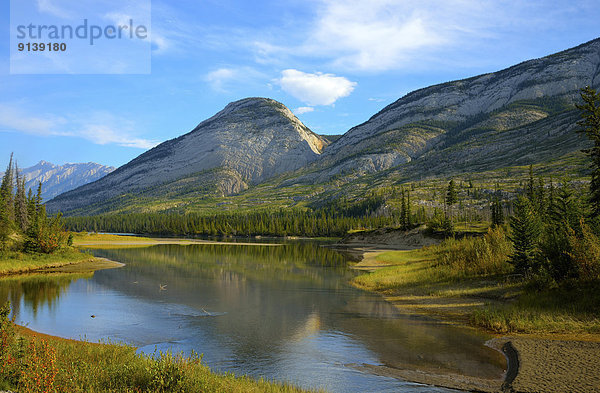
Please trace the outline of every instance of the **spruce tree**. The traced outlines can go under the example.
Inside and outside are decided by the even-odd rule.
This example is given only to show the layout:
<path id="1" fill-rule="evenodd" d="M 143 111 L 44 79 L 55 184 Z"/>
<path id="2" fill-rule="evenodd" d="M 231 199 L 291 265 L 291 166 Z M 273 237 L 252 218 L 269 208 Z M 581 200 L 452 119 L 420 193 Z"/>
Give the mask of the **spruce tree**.
<path id="1" fill-rule="evenodd" d="M 539 242 L 541 231 L 541 224 L 536 215 L 529 199 L 523 196 L 519 196 L 514 204 L 515 214 L 511 217 L 510 224 L 511 229 L 510 238 L 513 244 L 514 251 L 510 258 L 510 262 L 514 265 L 516 272 L 529 276 L 531 274 L 537 272 L 538 268 L 539 248 Z"/>
<path id="2" fill-rule="evenodd" d="M 450 206 L 450 207 L 458 202 L 458 197 L 454 180 L 452 178 L 449 183 L 447 189 L 446 196 L 445 200 L 447 205 Z"/>
<path id="3" fill-rule="evenodd" d="M 406 194 L 403 186 L 401 189 L 401 205 L 400 220 L 400 224 L 402 229 L 405 230 L 407 229 L 407 213 Z"/>
<path id="4" fill-rule="evenodd" d="M 588 86 L 581 90 L 581 97 L 584 103 L 576 106 L 581 112 L 582 119 L 577 123 L 580 127 L 579 132 L 585 134 L 593 143 L 592 147 L 583 151 L 592 159 L 591 167 L 592 171 L 590 186 L 590 200 L 592 211 L 592 217 L 597 220 L 600 216 L 600 94 Z"/>
<path id="5" fill-rule="evenodd" d="M 504 214 L 499 187 L 496 183 L 496 187 L 493 200 L 491 206 L 491 210 L 492 226 L 501 226 L 504 222 Z"/>
<path id="6" fill-rule="evenodd" d="M 14 215 L 14 205 L 13 192 L 14 188 L 13 159 L 13 155 L 11 152 L 9 163 L 0 185 L 0 225 L 9 225 L 13 221 Z"/>
<path id="7" fill-rule="evenodd" d="M 412 216 L 411 207 L 410 196 L 410 192 L 408 189 L 406 192 L 406 217 L 407 229 L 411 229 L 412 225 L 412 219 L 411 214 Z"/>
<path id="8" fill-rule="evenodd" d="M 20 175 L 17 164 L 15 167 L 16 190 L 15 201 L 15 208 L 14 206 L 16 223 L 22 232 L 24 232 L 27 230 L 29 223 L 27 204 L 25 189 L 25 184 L 26 180 L 25 177 Z"/>
<path id="9" fill-rule="evenodd" d="M 534 192 L 535 186 L 534 181 L 533 170 L 533 166 L 534 165 L 530 164 L 529 169 L 529 178 L 528 182 L 526 195 L 530 202 L 535 205 L 535 190 Z"/>

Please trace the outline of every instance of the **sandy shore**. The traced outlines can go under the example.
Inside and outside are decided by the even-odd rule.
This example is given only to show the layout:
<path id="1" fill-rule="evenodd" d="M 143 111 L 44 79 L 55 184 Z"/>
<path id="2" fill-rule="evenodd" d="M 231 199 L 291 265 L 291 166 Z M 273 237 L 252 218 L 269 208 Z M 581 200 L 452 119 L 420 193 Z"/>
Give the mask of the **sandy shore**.
<path id="1" fill-rule="evenodd" d="M 438 375 L 427 371 L 397 369 L 384 366 L 358 365 L 357 368 L 380 375 L 399 378 L 414 382 L 468 391 L 489 392 L 557 393 L 570 392 L 600 392 L 600 336 L 577 336 L 571 335 L 566 339 L 560 336 L 538 337 L 529 336 L 499 337 L 491 340 L 486 344 L 504 353 L 507 360 L 507 372 L 502 380 L 489 380 L 451 374 Z M 463 305 L 464 299 L 460 298 L 409 297 L 382 296 L 403 312 L 421 312 L 461 324 L 466 323 L 465 315 L 473 308 L 484 304 L 471 304 Z M 364 258 L 352 268 L 368 271 L 373 271 L 389 265 L 376 260 L 377 255 L 391 249 L 413 249 L 418 247 L 421 240 L 419 236 L 411 235 L 404 237 L 396 233 L 376 234 L 380 241 L 387 237 L 393 244 L 368 244 L 368 238 L 354 238 L 343 245 L 352 248 L 347 250 Z M 406 248 L 407 239 L 410 247 Z"/>
<path id="2" fill-rule="evenodd" d="M 511 359 L 515 370 L 514 380 L 508 377 L 503 391 L 532 393 L 561 392 L 600 392 L 600 342 L 567 340 L 558 340 L 524 337 L 503 337 L 492 340 L 491 345 L 496 346 L 510 345 L 515 351 L 516 359 Z"/>

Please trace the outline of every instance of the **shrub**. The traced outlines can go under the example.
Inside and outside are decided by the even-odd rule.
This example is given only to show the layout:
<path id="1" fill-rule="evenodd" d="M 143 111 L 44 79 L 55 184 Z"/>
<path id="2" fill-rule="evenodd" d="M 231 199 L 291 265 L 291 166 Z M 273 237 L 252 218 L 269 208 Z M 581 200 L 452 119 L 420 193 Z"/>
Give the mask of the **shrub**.
<path id="1" fill-rule="evenodd" d="M 594 234 L 589 226 L 581 219 L 580 223 L 582 235 L 577 236 L 575 231 L 571 230 L 568 237 L 569 243 L 572 251 L 569 254 L 574 263 L 580 280 L 587 281 L 600 280 L 600 239 Z"/>
<path id="2" fill-rule="evenodd" d="M 433 247 L 438 265 L 448 266 L 453 270 L 462 275 L 480 275 L 503 274 L 511 271 L 511 267 L 507 261 L 512 249 L 509 241 L 502 227 L 489 228 L 488 231 L 483 237 L 458 239 L 453 238 L 444 240 L 440 245 Z"/>

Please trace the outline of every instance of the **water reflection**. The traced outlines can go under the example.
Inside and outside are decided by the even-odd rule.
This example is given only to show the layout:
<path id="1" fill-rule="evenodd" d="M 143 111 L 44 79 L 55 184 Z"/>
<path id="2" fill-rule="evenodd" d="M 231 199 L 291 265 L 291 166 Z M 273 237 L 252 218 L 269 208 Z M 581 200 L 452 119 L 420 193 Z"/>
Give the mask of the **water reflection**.
<path id="1" fill-rule="evenodd" d="M 97 255 L 125 263 L 124 268 L 99 271 L 89 278 L 49 277 L 44 280 L 0 280 L 0 298 L 10 298 L 21 305 L 19 317 L 34 329 L 67 337 L 108 338 L 124 340 L 151 354 L 155 348 L 201 352 L 213 368 L 269 378 L 291 381 L 307 387 L 322 387 L 338 392 L 379 391 L 433 391 L 408 383 L 355 371 L 349 364 L 383 364 L 393 367 L 451 372 L 483 377 L 500 377 L 504 362 L 502 355 L 481 345 L 487 337 L 421 317 L 404 315 L 377 296 L 349 287 L 347 281 L 356 273 L 348 268 L 346 259 L 336 252 L 312 242 L 279 246 L 163 245 L 152 247 L 93 251 Z"/>
<path id="2" fill-rule="evenodd" d="M 0 280 L 0 302 L 10 301 L 13 315 L 18 319 L 22 304 L 30 310 L 34 317 L 37 316 L 38 309 L 43 306 L 49 309 L 53 309 L 57 303 L 59 298 L 68 288 L 73 281 L 79 278 L 91 278 L 92 274 L 85 275 L 77 274 L 29 274 L 13 277 L 7 277 Z"/>

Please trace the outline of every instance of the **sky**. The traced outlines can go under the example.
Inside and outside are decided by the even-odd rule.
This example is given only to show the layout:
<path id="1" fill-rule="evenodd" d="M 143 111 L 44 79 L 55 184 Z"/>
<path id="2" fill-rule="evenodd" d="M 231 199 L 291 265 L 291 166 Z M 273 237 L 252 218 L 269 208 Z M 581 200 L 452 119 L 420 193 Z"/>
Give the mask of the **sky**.
<path id="1" fill-rule="evenodd" d="M 103 44 L 87 48 L 96 52 L 75 59 L 79 68 L 47 68 L 35 73 L 14 72 L 15 43 L 9 2 L 3 2 L 0 11 L 0 169 L 5 169 L 11 151 L 22 168 L 43 160 L 59 164 L 70 162 L 95 162 L 119 167 L 159 143 L 186 133 L 233 101 L 248 97 L 269 97 L 284 103 L 313 131 L 320 134 L 342 134 L 411 91 L 435 84 L 500 70 L 523 61 L 548 55 L 600 37 L 600 8 L 595 0 L 542 1 L 502 0 L 429 1 L 425 0 L 258 0 L 254 1 L 212 0 L 151 1 L 145 0 L 11 0 L 13 6 L 30 2 L 37 15 L 53 21 L 93 19 L 110 21 L 138 19 L 147 11 L 149 33 L 147 51 L 135 56 L 139 67 L 130 69 L 98 53 Z M 39 59 L 21 52 L 21 67 L 34 66 Z"/>

